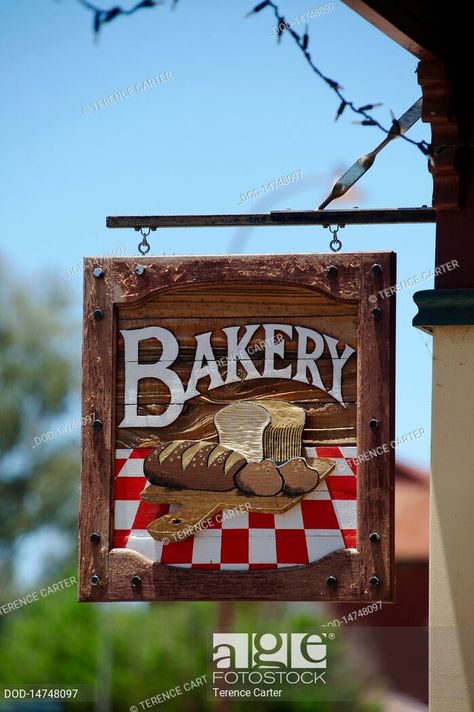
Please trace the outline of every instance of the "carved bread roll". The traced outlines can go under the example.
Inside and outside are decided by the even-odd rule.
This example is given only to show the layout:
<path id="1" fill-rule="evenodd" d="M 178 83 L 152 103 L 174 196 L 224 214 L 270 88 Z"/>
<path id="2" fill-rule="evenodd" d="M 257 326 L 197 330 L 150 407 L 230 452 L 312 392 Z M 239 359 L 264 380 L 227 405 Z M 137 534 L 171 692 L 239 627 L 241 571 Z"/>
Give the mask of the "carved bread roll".
<path id="1" fill-rule="evenodd" d="M 318 471 L 308 465 L 304 458 L 295 458 L 278 467 L 278 469 L 284 480 L 283 493 L 289 496 L 296 496 L 310 492 L 313 489 L 318 485 L 320 477 Z"/>
<path id="2" fill-rule="evenodd" d="M 246 494 L 260 496 L 272 496 L 277 494 L 281 491 L 283 484 L 283 480 L 272 460 L 264 460 L 259 463 L 249 463 L 236 474 L 234 479 L 237 487 Z"/>
<path id="3" fill-rule="evenodd" d="M 287 402 L 278 400 L 266 401 L 241 401 L 222 408 L 214 417 L 215 426 L 219 434 L 220 443 L 226 447 L 241 452 L 249 462 L 259 462 L 264 458 L 272 460 L 277 463 L 286 461 L 302 455 L 302 438 L 306 415 L 304 409 Z"/>
<path id="4" fill-rule="evenodd" d="M 204 441 L 173 441 L 169 443 L 163 443 L 158 446 L 144 459 L 144 474 L 152 484 L 176 488 L 217 491 L 228 491 L 234 488 L 234 476 L 247 462 L 241 453 L 233 451 L 222 446 Z"/>

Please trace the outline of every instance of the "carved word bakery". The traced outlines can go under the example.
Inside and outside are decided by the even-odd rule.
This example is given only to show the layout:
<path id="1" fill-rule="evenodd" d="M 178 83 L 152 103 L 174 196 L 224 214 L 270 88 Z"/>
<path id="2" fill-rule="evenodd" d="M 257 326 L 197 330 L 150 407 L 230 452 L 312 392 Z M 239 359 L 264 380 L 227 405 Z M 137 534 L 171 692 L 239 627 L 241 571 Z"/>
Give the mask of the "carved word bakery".
<path id="1" fill-rule="evenodd" d="M 356 350 L 333 337 L 302 326 L 268 323 L 225 327 L 218 331 L 225 334 L 227 342 L 226 372 L 221 374 L 210 340 L 218 332 L 207 332 L 195 335 L 196 346 L 193 366 L 186 388 L 173 368 L 180 356 L 179 342 L 172 332 L 162 327 L 154 326 L 130 330 L 121 330 L 125 346 L 125 414 L 119 427 L 166 427 L 178 418 L 186 402 L 199 394 L 198 384 L 201 379 L 209 378 L 209 390 L 221 387 L 244 380 L 263 379 L 283 379 L 301 382 L 325 391 L 344 407 L 342 392 L 343 368 Z M 137 415 L 137 395 L 139 379 L 150 378 L 161 380 L 169 390 L 171 403 L 161 415 Z M 160 343 L 162 351 L 160 358 L 154 363 L 139 363 L 139 342 L 154 338 Z M 325 350 L 329 355 L 332 367 L 332 381 L 329 389 L 324 384 L 319 373 L 318 362 Z M 265 335 L 260 372 L 251 357 L 260 348 L 250 346 L 251 339 L 261 327 Z M 284 335 L 297 342 L 295 364 L 283 367 L 277 361 L 286 357 Z M 239 362 L 246 373 L 243 379 L 236 373 Z M 242 328 L 244 333 L 238 336 Z"/>

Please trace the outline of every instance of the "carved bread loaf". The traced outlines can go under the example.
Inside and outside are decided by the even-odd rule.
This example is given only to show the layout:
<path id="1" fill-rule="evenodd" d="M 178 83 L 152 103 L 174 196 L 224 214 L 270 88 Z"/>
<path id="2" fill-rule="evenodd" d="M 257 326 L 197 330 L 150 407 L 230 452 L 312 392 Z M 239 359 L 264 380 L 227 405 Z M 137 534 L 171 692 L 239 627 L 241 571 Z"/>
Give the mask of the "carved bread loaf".
<path id="1" fill-rule="evenodd" d="M 306 415 L 305 409 L 285 401 L 274 400 L 262 401 L 242 401 L 234 403 L 223 408 L 214 416 L 215 425 L 219 435 L 219 441 L 224 446 L 242 453 L 249 462 L 259 462 L 266 458 L 278 464 L 302 455 L 302 441 Z"/>
<path id="2" fill-rule="evenodd" d="M 303 433 L 306 417 L 306 413 L 304 409 L 288 402 L 275 400 L 258 402 L 260 406 L 266 410 L 270 416 L 271 422 L 264 432 L 263 451 L 264 457 L 272 460 L 276 463 L 281 463 L 296 457 L 301 457 L 302 453 Z"/>
<path id="3" fill-rule="evenodd" d="M 160 444 L 147 456 L 144 462 L 144 474 L 152 484 L 176 488 L 217 491 L 228 491 L 234 488 L 234 475 L 248 462 L 241 453 L 216 444 L 205 441 L 174 441 Z"/>
<path id="4" fill-rule="evenodd" d="M 263 444 L 264 432 L 272 420 L 267 411 L 259 406 L 249 402 L 235 402 L 221 409 L 214 417 L 215 426 L 219 436 L 219 441 L 224 447 L 241 452 L 249 462 L 260 462 L 263 458 Z"/>

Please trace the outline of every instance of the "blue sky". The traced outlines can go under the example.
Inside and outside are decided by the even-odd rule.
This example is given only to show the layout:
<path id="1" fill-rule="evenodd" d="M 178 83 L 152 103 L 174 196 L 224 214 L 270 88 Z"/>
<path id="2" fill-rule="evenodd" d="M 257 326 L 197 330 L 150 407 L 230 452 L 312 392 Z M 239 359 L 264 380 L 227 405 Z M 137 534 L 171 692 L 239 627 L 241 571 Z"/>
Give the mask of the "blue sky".
<path id="1" fill-rule="evenodd" d="M 27 279 L 37 279 L 42 270 L 54 270 L 74 302 L 73 315 L 77 320 L 77 345 L 80 349 L 81 273 L 67 274 L 87 256 L 113 251 L 135 255 L 138 236 L 132 230 L 106 230 L 105 215 L 266 211 L 286 208 L 313 209 L 323 200 L 335 176 L 382 139 L 380 131 L 351 124 L 356 117 L 347 112 L 335 123 L 337 100 L 307 66 L 289 35 L 279 45 L 272 39 L 274 19 L 269 11 L 243 19 L 254 3 L 243 0 L 181 0 L 173 13 L 169 4 L 115 20 L 103 29 L 98 43 L 93 42 L 91 15 L 75 0 L 2 0 L 0 62 L 3 68 L 0 130 L 4 140 L 0 173 L 2 196 L 0 250 Z M 416 60 L 337 0 L 332 11 L 310 21 L 310 49 L 319 67 L 343 86 L 346 94 L 357 103 L 383 102 L 376 115 L 389 124 L 389 110 L 400 116 L 420 95 L 416 77 Z M 398 450 L 398 459 L 428 468 L 431 388 L 431 338 L 410 326 L 415 312 L 411 288 L 398 294 L 397 435 L 423 427 L 428 435 Z M 151 254 L 217 254 L 231 250 L 251 253 L 327 251 L 328 233 L 320 228 L 263 228 L 238 232 L 234 229 L 164 230 L 153 235 Z M 431 181 L 423 154 L 400 139 L 385 149 L 361 184 L 359 192 L 345 207 L 401 207 L 431 204 Z M 422 273 L 434 265 L 434 225 L 346 227 L 342 232 L 343 251 L 394 250 L 398 255 L 398 280 Z M 172 72 L 171 81 L 131 95 L 115 105 L 94 109 L 92 103 L 164 72 Z M 240 194 L 299 169 L 302 180 L 240 206 Z M 289 20 L 322 4 L 318 2 L 282 1 L 279 6 Z M 429 138 L 428 129 L 419 122 L 409 134 L 414 138 Z M 417 288 L 432 288 L 432 279 Z M 80 413 L 78 398 L 72 415 Z M 136 3 L 122 0 L 123 8 Z"/>

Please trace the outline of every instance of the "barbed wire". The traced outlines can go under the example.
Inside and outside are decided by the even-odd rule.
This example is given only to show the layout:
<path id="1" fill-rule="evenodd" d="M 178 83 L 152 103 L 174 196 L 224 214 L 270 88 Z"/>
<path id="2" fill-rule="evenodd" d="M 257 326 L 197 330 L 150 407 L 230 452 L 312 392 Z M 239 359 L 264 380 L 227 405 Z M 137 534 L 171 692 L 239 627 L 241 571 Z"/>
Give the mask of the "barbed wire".
<path id="1" fill-rule="evenodd" d="M 383 104 L 373 102 L 358 106 L 343 94 L 343 87 L 336 81 L 325 75 L 315 64 L 308 49 L 310 39 L 307 25 L 303 35 L 298 34 L 285 20 L 276 3 L 271 0 L 263 0 L 247 13 L 246 18 L 269 7 L 273 10 L 277 23 L 277 40 L 280 44 L 282 34 L 287 33 L 292 37 L 311 69 L 335 94 L 339 100 L 339 104 L 335 117 L 336 122 L 347 108 L 354 113 L 362 117 L 360 121 L 352 122 L 364 126 L 374 126 L 387 135 L 393 136 L 397 131 L 401 138 L 418 148 L 429 160 L 433 165 L 438 156 L 447 150 L 454 150 L 460 147 L 474 147 L 474 137 L 454 145 L 446 144 L 439 144 L 434 146 L 425 140 L 415 141 L 401 132 L 397 120 L 391 111 L 392 120 L 391 127 L 387 128 L 369 112 Z M 102 26 L 122 15 L 131 15 L 142 9 L 155 7 L 166 4 L 165 0 L 141 0 L 129 9 L 125 9 L 119 6 L 115 6 L 107 10 L 101 9 L 88 0 L 76 0 L 79 4 L 93 13 L 93 31 L 96 38 Z M 171 10 L 175 9 L 180 0 L 171 0 Z"/>
<path id="2" fill-rule="evenodd" d="M 81 5 L 92 12 L 93 12 L 93 31 L 95 36 L 97 37 L 100 30 L 103 25 L 113 20 L 120 15 L 132 15 L 137 11 L 146 8 L 151 8 L 165 4 L 164 0 L 142 0 L 130 9 L 124 9 L 119 6 L 115 6 L 107 10 L 100 9 L 92 3 L 87 0 L 77 0 Z M 174 4 L 178 1 L 174 0 Z"/>
<path id="3" fill-rule="evenodd" d="M 347 108 L 363 118 L 357 123 L 363 126 L 375 126 L 385 133 L 393 135 L 399 128 L 398 123 L 392 112 L 392 125 L 388 129 L 369 112 L 382 104 L 378 103 L 368 103 L 358 107 L 342 93 L 343 87 L 336 81 L 325 75 L 315 64 L 308 49 L 310 39 L 307 24 L 303 36 L 299 34 L 286 22 L 285 17 L 281 14 L 277 4 L 270 0 L 263 0 L 247 13 L 246 18 L 267 8 L 272 8 L 277 22 L 277 42 L 280 43 L 283 34 L 288 33 L 294 40 L 306 61 L 313 71 L 336 95 L 340 102 L 335 117 L 336 122 Z M 430 155 L 430 145 L 424 140 L 416 141 L 401 133 L 402 138 L 419 149 L 425 155 Z"/>

